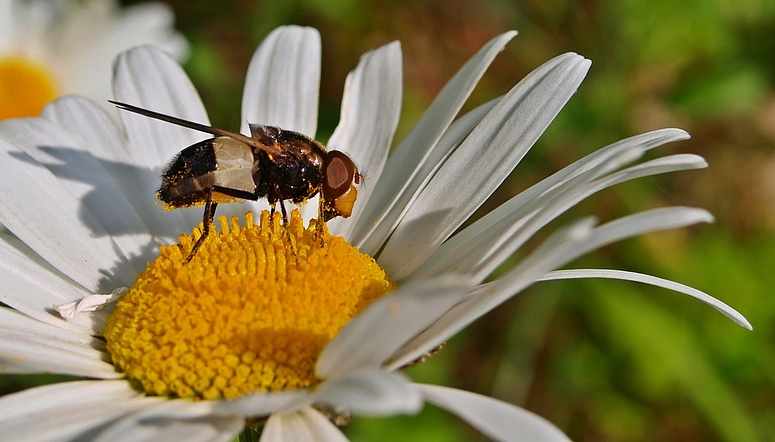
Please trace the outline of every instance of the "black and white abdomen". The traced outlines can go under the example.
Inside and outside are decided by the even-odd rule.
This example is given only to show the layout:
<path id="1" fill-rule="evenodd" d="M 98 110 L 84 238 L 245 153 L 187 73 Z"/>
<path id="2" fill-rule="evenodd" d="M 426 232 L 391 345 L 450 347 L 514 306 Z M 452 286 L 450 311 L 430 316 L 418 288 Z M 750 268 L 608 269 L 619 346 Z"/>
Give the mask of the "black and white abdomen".
<path id="1" fill-rule="evenodd" d="M 162 182 L 157 194 L 158 198 L 170 209 L 200 205 L 206 201 L 208 189 L 215 187 L 221 187 L 253 194 L 257 188 L 253 178 L 254 158 L 251 147 L 244 143 L 229 137 L 217 137 L 196 143 L 181 151 L 166 167 L 162 176 Z M 232 197 L 218 198 L 216 193 L 216 199 L 235 199 Z"/>

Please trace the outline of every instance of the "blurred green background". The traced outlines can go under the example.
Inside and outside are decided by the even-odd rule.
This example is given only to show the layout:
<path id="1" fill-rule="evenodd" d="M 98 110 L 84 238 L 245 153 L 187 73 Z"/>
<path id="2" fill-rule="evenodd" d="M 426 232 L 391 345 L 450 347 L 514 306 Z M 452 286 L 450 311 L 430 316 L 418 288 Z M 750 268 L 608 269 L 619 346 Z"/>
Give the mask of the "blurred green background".
<path id="1" fill-rule="evenodd" d="M 325 142 L 337 123 L 344 80 L 363 52 L 396 39 L 401 42 L 404 55 L 404 96 L 399 141 L 454 72 L 490 38 L 512 28 L 520 32 L 487 73 L 467 105 L 469 109 L 503 93 L 538 65 L 563 52 L 575 51 L 593 60 L 592 69 L 578 92 L 512 176 L 481 209 L 484 214 L 509 197 L 582 156 L 622 138 L 661 127 L 680 127 L 692 133 L 692 140 L 661 147 L 656 155 L 689 152 L 705 156 L 711 168 L 640 180 L 605 191 L 573 210 L 570 218 L 595 214 L 602 221 L 662 205 L 688 205 L 706 208 L 718 218 L 715 224 L 640 237 L 604 249 L 571 266 L 629 269 L 675 280 L 713 294 L 742 312 L 754 326 L 754 333 L 738 327 L 714 310 L 684 296 L 635 284 L 606 281 L 574 281 L 536 284 L 454 338 L 440 354 L 408 372 L 415 380 L 453 386 L 503 399 L 545 416 L 577 441 L 775 441 L 775 298 L 769 293 L 775 282 L 775 2 L 771 0 L 540 1 L 460 1 L 294 0 L 212 2 L 201 0 L 168 0 L 177 15 L 177 27 L 190 40 L 192 56 L 184 66 L 200 92 L 214 125 L 238 130 L 242 84 L 250 57 L 264 36 L 278 25 L 294 23 L 316 27 L 322 34 L 323 56 L 319 138 Z M 463 441 L 485 439 L 458 419 L 428 405 L 419 416 L 382 419 L 355 418 L 344 430 L 353 441 Z M 36 378 L 4 377 L 18 386 L 41 381 Z"/>

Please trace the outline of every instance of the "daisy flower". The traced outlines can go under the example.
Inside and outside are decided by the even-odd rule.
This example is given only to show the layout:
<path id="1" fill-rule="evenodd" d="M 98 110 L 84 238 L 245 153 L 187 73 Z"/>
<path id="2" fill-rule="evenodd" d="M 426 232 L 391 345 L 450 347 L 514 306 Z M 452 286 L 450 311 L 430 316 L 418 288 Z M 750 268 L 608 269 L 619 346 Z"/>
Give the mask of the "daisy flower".
<path id="1" fill-rule="evenodd" d="M 346 152 L 367 176 L 350 219 L 331 220 L 322 239 L 297 211 L 285 226 L 265 212 L 245 215 L 244 225 L 226 218 L 187 265 L 183 263 L 200 229 L 170 245 L 180 230 L 198 225 L 202 208 L 165 211 L 153 202 L 162 166 L 182 148 L 208 137 L 194 131 L 126 112 L 118 123 L 96 103 L 73 96 L 48 104 L 41 117 L 0 122 L 0 221 L 13 235 L 0 235 L 0 277 L 3 281 L 0 314 L 0 369 L 7 373 L 65 373 L 89 379 L 34 388 L 0 398 L 0 427 L 11 440 L 165 440 L 228 441 L 247 427 L 263 426 L 261 441 L 346 441 L 338 427 L 350 414 L 379 416 L 417 412 L 426 400 L 457 415 L 495 440 L 568 440 L 556 426 L 522 408 L 473 393 L 410 381 L 399 369 L 424 358 L 460 329 L 536 281 L 563 278 L 607 278 L 631 280 L 677 290 L 708 304 L 746 328 L 751 326 L 738 312 L 698 290 L 651 276 L 613 270 L 557 270 L 580 255 L 625 237 L 712 220 L 704 210 L 679 207 L 647 211 L 599 225 L 589 217 L 560 228 L 532 252 L 522 246 L 543 227 L 578 202 L 604 188 L 639 177 L 706 166 L 696 155 L 674 155 L 629 165 L 650 148 L 689 137 L 679 129 L 660 130 L 616 142 L 562 169 L 453 235 L 516 166 L 578 87 L 591 63 L 573 52 L 562 55 L 537 68 L 505 95 L 458 117 L 459 110 L 492 60 L 516 33 L 510 31 L 491 40 L 452 78 L 406 138 L 389 155 L 402 101 L 402 58 L 398 42 L 367 52 L 346 81 L 340 123 L 327 145 Z M 315 137 L 321 40 L 315 29 L 288 26 L 273 31 L 255 53 L 248 70 L 242 105 L 243 122 L 261 122 Z M 138 47 L 117 57 L 113 87 L 116 100 L 206 124 L 209 119 L 190 81 L 171 57 L 151 47 Z M 490 273 L 517 250 L 525 258 L 498 278 L 485 283 Z M 220 206 L 224 213 L 246 209 L 234 204 Z M 247 202 L 256 213 L 266 204 Z M 314 201 L 301 208 L 314 214 Z"/>
<path id="2" fill-rule="evenodd" d="M 39 115 L 45 104 L 57 97 L 73 93 L 82 94 L 102 104 L 111 97 L 109 82 L 101 79 L 107 79 L 113 57 L 119 52 L 139 44 L 155 44 L 182 60 L 187 52 L 187 44 L 184 38 L 172 28 L 174 17 L 170 7 L 161 3 L 143 3 L 122 10 L 115 0 L 31 0 L 0 0 L 0 120 L 4 119 Z"/>

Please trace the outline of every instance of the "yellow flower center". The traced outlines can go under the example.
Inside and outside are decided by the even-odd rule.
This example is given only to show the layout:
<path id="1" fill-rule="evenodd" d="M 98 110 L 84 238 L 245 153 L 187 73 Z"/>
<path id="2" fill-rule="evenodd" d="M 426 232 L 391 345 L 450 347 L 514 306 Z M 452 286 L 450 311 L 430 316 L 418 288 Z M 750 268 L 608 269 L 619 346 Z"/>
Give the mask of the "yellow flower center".
<path id="1" fill-rule="evenodd" d="M 212 232 L 189 263 L 184 262 L 201 231 L 196 228 L 191 236 L 181 235 L 180 244 L 160 248 L 161 256 L 139 275 L 134 285 L 110 315 L 104 333 L 113 363 L 129 377 L 139 382 L 148 394 L 211 399 L 234 397 L 248 393 L 310 387 L 318 382 L 314 374 L 315 363 L 323 348 L 349 320 L 373 301 L 393 288 L 385 273 L 370 256 L 361 253 L 341 237 L 333 237 L 323 228 L 323 245 L 313 223 L 305 229 L 299 211 L 294 211 L 286 229 L 277 213 L 272 220 L 265 210 L 258 225 L 254 225 L 252 212 L 247 213 L 244 228 L 234 216 L 229 226 L 225 217 L 220 217 L 221 233 Z"/>
<path id="2" fill-rule="evenodd" d="M 56 84 L 52 75 L 45 67 L 29 59 L 18 56 L 11 56 L 7 57 L 0 57 L 0 120 L 24 117 L 38 116 L 46 104 L 57 96 Z"/>

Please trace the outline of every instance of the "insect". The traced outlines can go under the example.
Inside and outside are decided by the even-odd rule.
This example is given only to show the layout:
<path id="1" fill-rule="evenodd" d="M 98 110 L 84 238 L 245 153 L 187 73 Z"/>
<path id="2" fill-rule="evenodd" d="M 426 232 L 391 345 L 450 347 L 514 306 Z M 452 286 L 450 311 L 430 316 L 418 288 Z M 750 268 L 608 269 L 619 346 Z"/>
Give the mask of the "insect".
<path id="1" fill-rule="evenodd" d="M 335 150 L 327 151 L 322 144 L 300 133 L 260 124 L 249 124 L 251 136 L 204 125 L 119 102 L 109 101 L 121 109 L 214 135 L 215 137 L 194 144 L 182 150 L 164 169 L 157 197 L 167 210 L 204 205 L 203 231 L 186 260 L 191 260 L 207 236 L 218 204 L 238 200 L 255 200 L 266 198 L 274 210 L 278 202 L 284 219 L 287 224 L 287 214 L 283 201 L 288 200 L 299 204 L 319 193 L 318 219 L 326 222 L 338 216 L 346 218 L 350 216 L 357 197 L 356 185 L 360 184 L 361 176 L 352 160 L 343 152 Z M 318 231 L 322 233 L 322 222 L 318 222 Z"/>

